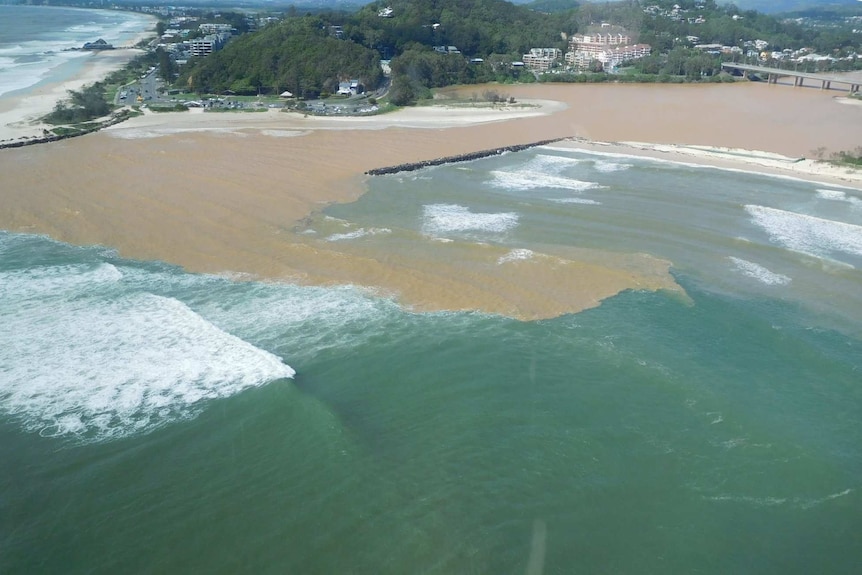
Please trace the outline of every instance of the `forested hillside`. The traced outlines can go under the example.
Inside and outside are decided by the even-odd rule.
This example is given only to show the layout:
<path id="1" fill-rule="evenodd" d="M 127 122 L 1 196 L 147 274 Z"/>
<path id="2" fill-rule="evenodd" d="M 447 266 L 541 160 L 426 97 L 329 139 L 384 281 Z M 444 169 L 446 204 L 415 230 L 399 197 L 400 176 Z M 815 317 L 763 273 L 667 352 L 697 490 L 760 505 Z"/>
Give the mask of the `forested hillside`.
<path id="1" fill-rule="evenodd" d="M 323 91 L 334 92 L 338 87 L 339 80 L 359 79 L 365 86 L 376 87 L 382 78 L 378 52 L 353 42 L 336 39 L 329 35 L 327 24 L 321 17 L 307 16 L 285 19 L 256 33 L 243 35 L 229 43 L 224 49 L 189 64 L 177 83 L 194 91 L 221 93 L 229 90 L 238 94 L 277 93 L 285 89 L 301 97 L 315 97 Z"/>
<path id="2" fill-rule="evenodd" d="M 740 8 L 746 10 L 756 10 L 765 13 L 781 13 L 790 11 L 816 9 L 825 7 L 838 6 L 850 6 L 855 5 L 862 6 L 862 3 L 857 0 L 736 0 L 734 3 Z"/>
<path id="3" fill-rule="evenodd" d="M 855 55 L 862 50 L 862 35 L 848 25 L 805 25 L 804 21 L 785 20 L 711 0 L 627 0 L 576 5 L 575 0 L 538 0 L 533 6 L 517 5 L 501 0 L 378 0 L 352 13 L 325 12 L 316 15 L 294 16 L 233 40 L 222 50 L 187 65 L 178 82 L 182 87 L 204 92 L 275 93 L 286 90 L 306 99 L 337 90 L 339 80 L 358 79 L 369 89 L 377 88 L 383 79 L 379 61 L 391 59 L 393 102 L 407 103 L 428 93 L 427 89 L 450 84 L 495 81 L 536 81 L 532 72 L 510 65 L 532 48 L 556 48 L 565 50 L 572 34 L 606 23 L 624 28 L 635 41 L 652 45 L 652 55 L 634 62 L 635 80 L 669 81 L 669 76 L 680 81 L 717 80 L 722 59 L 759 58 L 763 49 L 752 50 L 756 39 L 778 58 L 804 47 L 822 56 L 816 63 L 817 69 L 848 69 L 862 64 Z M 541 80 L 564 80 L 562 65 Z M 695 48 L 695 44 L 720 46 L 710 52 Z M 548 13 L 537 10 L 538 5 L 554 11 Z M 633 77 L 612 76 L 629 82 Z M 813 59 L 803 65 L 815 66 Z"/>
<path id="4" fill-rule="evenodd" d="M 575 32 L 577 25 L 573 11 L 548 15 L 502 0 L 396 0 L 392 2 L 378 1 L 366 6 L 350 18 L 350 23 L 344 27 L 348 37 L 361 44 L 395 55 L 400 53 L 411 44 L 456 46 L 465 56 L 485 57 L 493 53 L 519 55 L 533 47 L 563 42 L 560 34 Z M 391 17 L 381 18 L 379 12 L 388 7 L 392 9 Z"/>

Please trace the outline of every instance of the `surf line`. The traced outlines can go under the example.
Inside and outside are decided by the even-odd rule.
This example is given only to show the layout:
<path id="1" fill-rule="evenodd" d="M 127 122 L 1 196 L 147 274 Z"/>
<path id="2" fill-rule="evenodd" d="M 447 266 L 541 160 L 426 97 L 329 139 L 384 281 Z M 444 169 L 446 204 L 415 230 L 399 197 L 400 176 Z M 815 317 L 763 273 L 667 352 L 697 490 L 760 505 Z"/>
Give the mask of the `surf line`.
<path id="1" fill-rule="evenodd" d="M 531 148 L 555 143 L 573 138 L 569 137 L 562 137 L 553 139 L 544 140 L 531 143 L 514 145 L 445 157 L 423 161 L 401 164 L 394 166 L 372 169 L 365 172 L 365 175 L 377 176 L 418 170 L 428 167 L 446 164 L 470 161 L 487 157 L 498 155 L 509 152 L 517 152 Z"/>

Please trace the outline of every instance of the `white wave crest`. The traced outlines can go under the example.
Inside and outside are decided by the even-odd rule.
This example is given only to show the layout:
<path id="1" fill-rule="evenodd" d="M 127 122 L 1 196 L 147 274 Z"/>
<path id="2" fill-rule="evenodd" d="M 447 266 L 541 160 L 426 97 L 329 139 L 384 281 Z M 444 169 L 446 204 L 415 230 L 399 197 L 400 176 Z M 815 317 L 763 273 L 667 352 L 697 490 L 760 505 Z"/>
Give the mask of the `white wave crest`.
<path id="1" fill-rule="evenodd" d="M 46 298 L 55 298 L 64 297 L 73 292 L 77 292 L 97 286 L 119 282 L 123 277 L 123 273 L 111 264 L 103 263 L 96 267 L 81 265 L 55 266 L 32 268 L 19 271 L 0 272 L 0 301 L 10 302 L 17 301 L 23 304 L 27 300 L 42 300 Z"/>
<path id="2" fill-rule="evenodd" d="M 391 233 L 391 229 L 385 228 L 361 228 L 352 232 L 345 233 L 333 234 L 327 237 L 326 240 L 330 242 L 356 239 L 367 236 L 386 234 Z"/>
<path id="3" fill-rule="evenodd" d="M 608 173 L 628 170 L 633 165 L 624 163 L 608 161 L 609 160 L 596 160 L 594 163 L 594 167 L 598 172 Z"/>
<path id="4" fill-rule="evenodd" d="M 562 156 L 542 154 L 537 154 L 534 158 L 527 163 L 527 169 L 533 171 L 552 172 L 559 173 L 565 169 L 582 163 L 581 159 L 566 156 Z"/>
<path id="5" fill-rule="evenodd" d="M 848 196 L 846 192 L 836 190 L 824 189 L 817 189 L 817 196 L 822 199 L 845 202 L 857 208 L 862 207 L 862 199 L 854 196 Z"/>
<path id="6" fill-rule="evenodd" d="M 556 203 L 569 204 L 596 205 L 601 205 L 601 202 L 595 200 L 584 198 L 557 198 L 549 200 Z"/>
<path id="7" fill-rule="evenodd" d="M 501 265 L 505 263 L 510 262 L 522 260 L 528 260 L 534 258 L 534 252 L 528 249 L 514 249 L 499 258 L 497 263 Z"/>
<path id="8" fill-rule="evenodd" d="M 80 277 L 69 280 L 80 285 L 78 290 L 67 289 L 68 296 L 49 299 L 37 295 L 29 299 L 18 291 L 17 297 L 0 301 L 0 374 L 0 411 L 19 419 L 26 429 L 53 436 L 73 435 L 85 441 L 97 441 L 147 431 L 176 420 L 195 416 L 202 408 L 202 401 L 231 396 L 245 389 L 294 375 L 294 370 L 273 355 L 218 328 L 178 300 L 145 293 L 90 296 Z M 50 281 L 59 285 L 60 269 Z"/>
<path id="9" fill-rule="evenodd" d="M 571 178 L 548 174 L 538 171 L 521 171 L 517 172 L 497 171 L 492 171 L 493 180 L 489 183 L 493 186 L 509 190 L 524 191 L 540 188 L 548 188 L 581 191 L 599 187 L 599 183 L 583 181 Z"/>
<path id="10" fill-rule="evenodd" d="M 729 256 L 728 259 L 733 262 L 737 269 L 745 275 L 761 282 L 767 285 L 784 285 L 792 282 L 790 277 L 772 272 L 766 268 L 755 263 L 739 258 Z"/>
<path id="11" fill-rule="evenodd" d="M 819 257 L 828 257 L 830 252 L 839 252 L 855 255 L 862 255 L 862 226 L 756 205 L 746 205 L 745 209 L 752 217 L 754 222 L 766 231 L 772 240 L 789 249 Z"/>
<path id="12" fill-rule="evenodd" d="M 447 233 L 476 231 L 500 233 L 505 232 L 517 226 L 519 217 L 517 213 L 473 213 L 467 207 L 451 204 L 434 204 L 423 206 L 423 214 L 422 231 L 427 235 L 443 234 Z"/>

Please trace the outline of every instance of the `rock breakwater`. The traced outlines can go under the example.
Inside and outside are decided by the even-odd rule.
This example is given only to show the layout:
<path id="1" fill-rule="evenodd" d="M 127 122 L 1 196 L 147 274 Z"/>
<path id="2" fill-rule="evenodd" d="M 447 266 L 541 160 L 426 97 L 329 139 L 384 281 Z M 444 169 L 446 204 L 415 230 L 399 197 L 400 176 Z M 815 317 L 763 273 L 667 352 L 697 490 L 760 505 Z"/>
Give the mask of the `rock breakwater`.
<path id="1" fill-rule="evenodd" d="M 413 171 L 437 165 L 470 161 L 501 154 L 509 152 L 516 152 L 531 148 L 554 143 L 565 140 L 572 139 L 568 137 L 559 138 L 544 140 L 531 143 L 514 145 L 445 157 L 423 161 L 401 164 L 394 166 L 372 169 L 365 172 L 365 174 L 375 176 L 380 175 L 393 174 L 401 172 Z"/>

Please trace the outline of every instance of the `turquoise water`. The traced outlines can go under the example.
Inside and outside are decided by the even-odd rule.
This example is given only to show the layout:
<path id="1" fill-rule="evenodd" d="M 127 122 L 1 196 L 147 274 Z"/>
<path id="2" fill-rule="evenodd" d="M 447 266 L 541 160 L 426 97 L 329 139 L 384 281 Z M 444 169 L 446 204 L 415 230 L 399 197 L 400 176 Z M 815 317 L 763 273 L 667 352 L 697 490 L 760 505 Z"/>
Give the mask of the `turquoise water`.
<path id="1" fill-rule="evenodd" d="M 420 251 L 440 241 L 492 243 L 512 247 L 512 258 L 528 259 L 569 246 L 641 251 L 673 261 L 673 274 L 689 296 L 629 290 L 581 313 L 531 323 L 478 313 L 415 313 L 356 288 L 312 288 L 189 274 L 167 264 L 124 260 L 106 248 L 65 246 L 40 236 L 0 233 L 0 573 L 855 573 L 862 559 L 862 419 L 860 312 L 860 191 L 743 174 L 543 148 L 517 154 L 370 181 L 370 191 L 353 205 L 331 207 L 311 232 L 338 242 L 366 242 L 369 250 Z"/>

